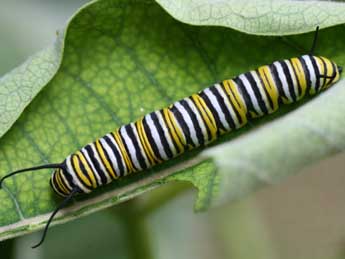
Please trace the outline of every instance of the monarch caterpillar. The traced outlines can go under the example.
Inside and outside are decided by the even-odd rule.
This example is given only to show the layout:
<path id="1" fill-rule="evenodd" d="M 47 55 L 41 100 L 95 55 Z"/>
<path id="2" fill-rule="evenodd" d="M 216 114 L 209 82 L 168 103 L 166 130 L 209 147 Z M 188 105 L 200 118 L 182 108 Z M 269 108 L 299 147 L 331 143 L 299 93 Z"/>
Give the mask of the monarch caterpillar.
<path id="1" fill-rule="evenodd" d="M 68 203 L 75 194 L 88 193 L 99 187 L 131 173 L 141 171 L 175 157 L 191 149 L 206 145 L 215 140 L 221 135 L 244 126 L 249 120 L 275 112 L 281 104 L 288 104 L 298 101 L 307 95 L 314 95 L 326 89 L 339 80 L 342 68 L 327 58 L 313 55 L 318 33 L 318 26 L 310 53 L 302 56 L 280 61 L 276 61 L 269 65 L 261 66 L 255 70 L 244 73 L 232 79 L 221 81 L 199 92 L 174 103 L 168 107 L 148 114 L 136 121 L 120 127 L 120 128 L 85 146 L 75 153 L 70 155 L 61 163 L 44 165 L 19 170 L 11 173 L 0 179 L 0 186 L 5 179 L 16 174 L 27 171 L 49 168 L 55 168 L 50 180 L 51 186 L 57 194 L 66 198 L 52 213 L 45 227 L 41 240 L 34 248 L 42 244 L 50 224 L 56 213 Z"/>

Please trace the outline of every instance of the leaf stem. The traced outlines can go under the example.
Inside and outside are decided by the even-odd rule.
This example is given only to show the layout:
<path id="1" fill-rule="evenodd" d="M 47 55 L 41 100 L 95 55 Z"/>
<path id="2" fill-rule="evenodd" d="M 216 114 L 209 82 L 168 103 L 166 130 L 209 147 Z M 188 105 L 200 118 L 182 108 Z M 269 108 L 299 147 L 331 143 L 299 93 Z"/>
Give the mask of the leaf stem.
<path id="1" fill-rule="evenodd" d="M 13 259 L 14 257 L 15 243 L 15 239 L 11 239 L 4 241 L 0 242 L 1 259 L 2 258 Z"/>
<path id="2" fill-rule="evenodd" d="M 128 258 L 133 259 L 139 259 L 137 258 L 146 259 L 153 259 L 153 253 L 151 250 L 150 238 L 150 234 L 147 228 L 146 217 L 141 215 L 138 209 L 138 199 L 127 201 L 127 202 L 123 204 L 112 210 L 114 215 L 115 213 L 117 218 L 119 218 L 122 222 L 123 226 L 125 230 L 125 235 L 127 247 Z"/>
<path id="3" fill-rule="evenodd" d="M 149 259 L 153 258 L 153 252 L 151 249 L 150 238 L 150 234 L 147 228 L 147 218 L 155 211 L 164 204 L 173 199 L 178 195 L 187 190 L 190 189 L 190 184 L 181 182 L 179 183 L 175 183 L 156 190 L 145 199 L 136 199 L 130 200 L 111 209 L 111 213 L 118 219 L 120 219 L 125 230 L 125 236 L 126 240 L 128 257 L 131 259 L 135 259 L 139 258 L 144 259 Z"/>
<path id="4" fill-rule="evenodd" d="M 175 182 L 172 184 L 165 185 L 150 192 L 147 198 L 141 201 L 140 206 L 140 215 L 143 217 L 147 217 L 158 209 L 177 197 L 179 195 L 191 189 L 191 184 L 187 182 L 181 182 Z"/>

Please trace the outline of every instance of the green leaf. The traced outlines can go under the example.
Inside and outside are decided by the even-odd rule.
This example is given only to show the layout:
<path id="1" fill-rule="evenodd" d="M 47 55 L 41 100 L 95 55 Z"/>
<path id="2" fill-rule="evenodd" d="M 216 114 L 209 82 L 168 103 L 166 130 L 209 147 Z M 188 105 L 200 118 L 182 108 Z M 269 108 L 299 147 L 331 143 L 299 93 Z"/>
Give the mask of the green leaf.
<path id="1" fill-rule="evenodd" d="M 43 50 L 29 58 L 27 61 L 4 76 L 0 78 L 0 137 L 10 128 L 26 107 L 46 84 L 50 81 L 57 71 L 62 58 L 63 37 L 61 35 L 57 37 L 55 44 Z"/>
<path id="2" fill-rule="evenodd" d="M 229 27 L 246 33 L 262 35 L 288 35 L 307 32 L 314 31 L 316 26 L 323 28 L 345 23 L 345 4 L 339 1 L 321 1 L 319 0 L 311 1 L 263 0 L 259 1 L 253 0 L 240 1 L 234 0 L 221 1 L 207 0 L 196 1 L 192 0 L 179 0 L 175 1 L 163 0 L 156 0 L 160 5 L 176 19 L 189 24 L 196 25 L 208 25 Z"/>
<path id="3" fill-rule="evenodd" d="M 280 38 L 251 36 L 222 27 L 199 27 L 183 24 L 175 20 L 154 2 L 138 1 L 103 0 L 94 2 L 81 9 L 69 23 L 66 33 L 63 61 L 54 77 L 25 110 L 13 126 L 0 140 L 0 160 L 1 176 L 16 169 L 44 163 L 61 161 L 70 153 L 119 126 L 204 88 L 219 80 L 228 78 L 274 60 L 301 54 Z M 265 126 L 258 129 L 249 127 L 224 137 L 212 148 L 196 150 L 146 172 L 122 179 L 89 195 L 81 197 L 57 217 L 56 223 L 65 222 L 124 201 L 171 181 L 182 180 L 190 181 L 200 189 L 195 209 L 200 210 L 222 201 L 239 197 L 257 187 L 259 183 L 273 182 L 307 164 L 336 153 L 343 148 L 342 123 L 343 106 L 340 101 L 345 94 L 342 81 L 329 91 L 306 105 L 282 118 L 271 121 L 274 117 L 267 117 Z M 52 191 L 49 185 L 49 170 L 22 174 L 7 180 L 0 192 L 0 240 L 41 229 L 51 212 L 61 200 Z M 340 35 L 344 35 L 344 26 L 322 30 L 318 44 L 319 52 L 341 64 L 345 64 L 345 56 Z M 287 38 L 309 48 L 313 34 Z M 318 129 L 337 144 L 337 149 L 309 130 Z M 293 128 L 309 122 L 309 126 L 299 130 Z M 305 140 L 303 149 L 295 145 Z M 325 114 L 335 120 L 329 121 L 324 118 Z M 286 168 L 281 167 L 283 156 Z M 289 106 L 288 111 L 297 107 Z M 224 142 L 225 147 L 217 146 Z M 233 142 L 228 139 L 237 137 Z"/>
<path id="4" fill-rule="evenodd" d="M 182 0 L 176 1 L 156 0 L 164 9 L 176 19 L 189 24 L 196 25 L 203 25 L 222 26 L 232 28 L 243 32 L 260 35 L 286 35 L 314 31 L 318 25 L 322 28 L 341 24 L 345 22 L 345 4 L 340 2 L 332 1 L 289 1 L 281 0 L 272 2 L 268 0 L 258 2 L 254 0 L 240 1 L 228 0 L 230 1 L 218 1 L 206 0 L 200 1 Z M 36 54 L 21 66 L 0 79 L 0 137 L 10 128 L 20 115 L 24 109 L 38 93 L 48 83 L 58 70 L 63 54 L 63 33 L 57 39 L 54 45 Z M 130 1 L 124 3 L 124 5 L 141 4 L 146 0 Z M 149 4 L 152 2 L 148 1 L 145 3 Z M 73 23 L 73 16 L 71 20 Z"/>

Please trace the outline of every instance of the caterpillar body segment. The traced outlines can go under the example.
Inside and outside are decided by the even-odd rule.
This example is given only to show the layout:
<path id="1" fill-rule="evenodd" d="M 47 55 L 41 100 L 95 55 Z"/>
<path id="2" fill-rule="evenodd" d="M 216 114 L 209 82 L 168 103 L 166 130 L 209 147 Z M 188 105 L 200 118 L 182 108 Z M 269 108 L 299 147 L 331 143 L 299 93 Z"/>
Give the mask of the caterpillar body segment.
<path id="1" fill-rule="evenodd" d="M 197 93 L 178 101 L 166 108 L 149 113 L 135 122 L 122 126 L 117 130 L 108 134 L 67 157 L 60 168 L 56 169 L 52 175 L 51 184 L 56 193 L 62 196 L 68 196 L 77 187 L 80 193 L 88 193 L 97 188 L 119 178 L 134 172 L 139 172 L 182 154 L 188 150 L 203 146 L 217 139 L 220 135 L 242 127 L 250 120 L 275 112 L 283 104 L 294 103 L 309 95 L 313 95 L 327 88 L 340 79 L 341 68 L 327 58 L 308 55 L 275 62 L 269 65 L 262 66 L 257 69 L 242 74 L 234 78 L 217 83 Z"/>

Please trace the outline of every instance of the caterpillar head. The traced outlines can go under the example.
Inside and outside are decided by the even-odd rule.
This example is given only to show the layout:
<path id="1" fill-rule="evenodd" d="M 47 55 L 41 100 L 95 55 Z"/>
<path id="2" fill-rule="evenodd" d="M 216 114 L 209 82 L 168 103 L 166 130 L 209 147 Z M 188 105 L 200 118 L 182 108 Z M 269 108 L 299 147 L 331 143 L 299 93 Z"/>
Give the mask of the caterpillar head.
<path id="1" fill-rule="evenodd" d="M 306 62 L 305 66 L 309 72 L 309 78 L 311 85 L 310 94 L 314 94 L 328 88 L 340 79 L 340 76 L 342 72 L 342 67 L 339 66 L 334 62 L 324 57 L 320 56 L 314 56 L 317 41 L 318 37 L 319 27 L 318 25 L 315 32 L 313 42 L 309 54 L 302 56 L 302 57 Z"/>
<path id="2" fill-rule="evenodd" d="M 102 184 L 109 183 L 109 181 L 103 182 L 99 182 L 97 176 L 91 168 L 90 164 L 87 157 L 80 151 L 77 152 L 68 156 L 52 174 L 50 182 L 52 187 L 57 194 L 61 196 L 68 196 L 74 190 L 78 190 L 77 194 L 78 193 L 89 193 L 95 189 Z"/>
<path id="3" fill-rule="evenodd" d="M 324 90 L 328 88 L 339 80 L 342 72 L 342 67 L 337 65 L 336 63 L 332 61 L 327 58 L 320 56 L 312 56 L 315 62 L 316 67 L 315 71 L 316 85 L 315 91 L 318 92 Z"/>
<path id="4" fill-rule="evenodd" d="M 72 192 L 77 189 L 79 193 L 90 193 L 93 189 L 97 187 L 97 185 L 90 182 L 89 176 L 84 170 L 86 165 L 82 163 L 82 162 L 78 156 L 78 152 L 69 156 L 61 163 L 60 167 L 55 169 L 50 179 L 50 183 L 55 192 L 59 195 L 65 197 L 69 195 Z"/>
<path id="5" fill-rule="evenodd" d="M 64 197 L 68 196 L 76 187 L 77 187 L 74 182 L 73 179 L 67 170 L 68 169 L 64 166 L 60 168 L 55 169 L 50 179 L 50 184 L 53 189 L 57 195 Z"/>

